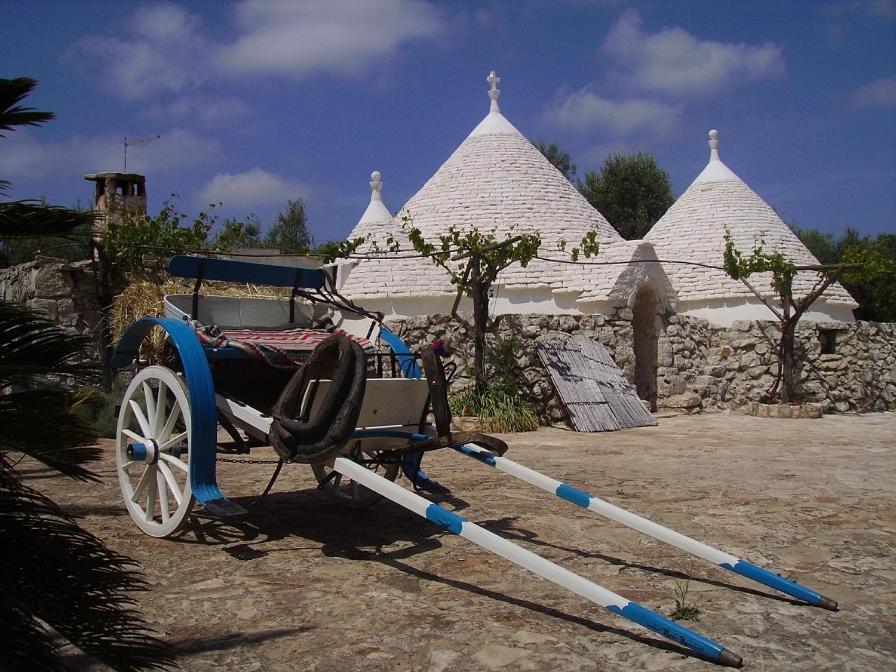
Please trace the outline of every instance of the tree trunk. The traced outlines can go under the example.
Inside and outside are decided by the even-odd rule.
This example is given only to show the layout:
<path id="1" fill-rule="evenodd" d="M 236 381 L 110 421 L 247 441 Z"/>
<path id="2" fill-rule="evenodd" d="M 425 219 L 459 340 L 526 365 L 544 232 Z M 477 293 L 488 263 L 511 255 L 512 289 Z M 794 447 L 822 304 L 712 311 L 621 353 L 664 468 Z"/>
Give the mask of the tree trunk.
<path id="1" fill-rule="evenodd" d="M 781 402 L 788 403 L 796 400 L 794 373 L 795 351 L 795 330 L 798 317 L 795 317 L 782 322 L 782 331 L 780 345 L 781 369 Z"/>
<path id="2" fill-rule="evenodd" d="M 109 276 L 109 266 L 108 259 L 102 247 L 94 241 L 92 245 L 92 255 L 94 263 L 98 300 L 100 304 L 100 320 L 96 330 L 96 339 L 97 353 L 101 367 L 101 386 L 103 391 L 109 394 L 112 390 L 114 374 L 109 364 L 114 348 L 114 340 L 111 335 L 110 326 L 111 322 L 110 315 L 114 297 Z"/>
<path id="3" fill-rule="evenodd" d="M 483 281 L 481 274 L 480 258 L 474 256 L 471 260 L 470 287 L 473 301 L 474 323 L 474 370 L 476 387 L 477 391 L 482 391 L 485 387 L 486 376 L 484 356 L 485 344 L 485 337 L 488 315 L 488 287 Z"/>

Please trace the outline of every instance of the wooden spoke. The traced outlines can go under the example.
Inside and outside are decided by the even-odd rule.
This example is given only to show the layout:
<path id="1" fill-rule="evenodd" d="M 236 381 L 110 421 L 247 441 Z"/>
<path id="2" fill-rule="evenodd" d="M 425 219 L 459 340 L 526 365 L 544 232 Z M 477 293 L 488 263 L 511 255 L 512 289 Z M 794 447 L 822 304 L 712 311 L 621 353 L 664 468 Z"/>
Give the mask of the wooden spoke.
<path id="1" fill-rule="evenodd" d="M 130 498 L 132 502 L 136 503 L 140 498 L 147 486 L 150 478 L 150 469 L 148 465 L 142 474 Z"/>
<path id="2" fill-rule="evenodd" d="M 145 438 L 128 429 L 121 430 L 125 436 L 131 439 L 136 443 L 141 443 L 145 441 Z"/>
<path id="3" fill-rule="evenodd" d="M 157 488 L 160 507 L 161 518 L 163 523 L 167 521 L 170 517 L 168 496 L 165 479 L 164 478 L 160 479 L 157 472 L 155 477 Z"/>
<path id="4" fill-rule="evenodd" d="M 186 440 L 189 433 L 185 431 L 175 436 L 170 438 L 160 445 L 159 448 L 160 451 L 165 451 L 173 446 Z"/>
<path id="5" fill-rule="evenodd" d="M 146 417 L 148 425 L 153 432 L 156 428 L 157 418 L 155 397 L 153 393 L 153 389 L 147 381 L 144 381 L 142 385 L 146 407 Z M 150 434 L 149 436 L 154 436 L 154 434 Z"/>
<path id="6" fill-rule="evenodd" d="M 157 489 L 156 485 L 157 481 L 156 477 L 157 471 L 154 467 L 151 466 L 147 468 L 148 478 L 146 489 L 147 493 L 145 513 L 145 521 L 152 521 L 154 518 L 154 514 L 155 510 Z"/>
<path id="7" fill-rule="evenodd" d="M 166 441 L 172 432 L 178 419 L 181 417 L 181 409 L 178 401 L 175 398 L 175 401 L 170 412 L 170 414 L 164 426 L 160 431 L 158 437 L 159 441 Z"/>
<path id="8" fill-rule="evenodd" d="M 164 461 L 159 461 L 158 466 L 159 470 L 162 474 L 164 479 L 168 486 L 169 491 L 175 500 L 176 504 L 179 506 L 182 501 L 182 497 L 179 485 L 170 469 Z"/>
<path id="9" fill-rule="evenodd" d="M 128 402 L 144 436 L 148 438 L 152 436 L 151 428 L 148 421 L 138 403 L 132 399 Z"/>
<path id="10" fill-rule="evenodd" d="M 160 460 L 163 460 L 168 463 L 176 467 L 182 471 L 187 473 L 189 469 L 188 464 L 176 457 L 168 453 L 162 452 L 159 455 Z"/>
<path id="11" fill-rule="evenodd" d="M 191 411 L 189 394 L 183 378 L 172 370 L 162 366 L 151 365 L 137 371 L 124 393 L 120 406 L 116 438 L 116 461 L 120 487 L 131 518 L 142 531 L 154 537 L 167 537 L 177 532 L 186 523 L 195 503 L 190 476 L 192 448 L 190 441 Z M 132 444 L 145 444 L 152 460 L 137 460 L 127 454 Z M 185 451 L 182 456 L 174 456 L 170 451 L 176 446 L 182 446 Z"/>
<path id="12" fill-rule="evenodd" d="M 168 388 L 164 381 L 159 380 L 159 383 L 155 407 L 156 411 L 156 420 L 153 426 L 154 431 L 156 431 L 156 438 L 161 439 L 160 433 L 166 418 L 167 396 Z"/>

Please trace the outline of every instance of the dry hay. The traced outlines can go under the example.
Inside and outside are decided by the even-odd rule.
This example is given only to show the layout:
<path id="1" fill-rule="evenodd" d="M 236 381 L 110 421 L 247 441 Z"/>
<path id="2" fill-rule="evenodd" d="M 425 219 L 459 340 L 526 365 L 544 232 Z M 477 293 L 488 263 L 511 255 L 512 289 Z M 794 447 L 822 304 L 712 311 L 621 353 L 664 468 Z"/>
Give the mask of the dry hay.
<path id="1" fill-rule="evenodd" d="M 129 285 L 113 300 L 109 315 L 111 332 L 116 343 L 131 324 L 144 317 L 159 317 L 164 316 L 163 296 L 170 294 L 191 294 L 194 286 L 193 282 L 175 279 L 169 279 L 162 284 L 145 281 L 134 282 Z M 248 284 L 241 285 L 219 282 L 205 282 L 202 286 L 202 294 L 210 296 L 260 297 L 277 298 L 288 297 L 290 292 L 289 288 L 274 288 Z M 156 326 L 141 346 L 141 356 L 150 361 L 159 361 L 165 340 L 165 331 Z"/>

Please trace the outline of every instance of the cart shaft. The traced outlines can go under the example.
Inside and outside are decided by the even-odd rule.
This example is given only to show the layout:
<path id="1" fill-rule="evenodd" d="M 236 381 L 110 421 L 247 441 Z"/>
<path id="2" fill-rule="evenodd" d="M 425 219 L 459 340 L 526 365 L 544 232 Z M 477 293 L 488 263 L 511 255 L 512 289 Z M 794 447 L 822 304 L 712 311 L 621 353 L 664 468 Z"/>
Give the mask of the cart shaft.
<path id="1" fill-rule="evenodd" d="M 563 499 L 584 508 L 727 569 L 752 580 L 814 605 L 837 611 L 837 603 L 798 583 L 780 576 L 737 557 L 686 536 L 538 472 L 506 458 L 494 454 L 474 444 L 453 447 L 459 452 Z"/>
<path id="2" fill-rule="evenodd" d="M 335 470 L 422 517 L 514 563 L 611 611 L 681 644 L 718 663 L 734 667 L 740 667 L 741 659 L 727 650 L 720 644 L 672 621 L 527 550 L 389 481 L 346 458 L 339 457 L 333 462 Z"/>

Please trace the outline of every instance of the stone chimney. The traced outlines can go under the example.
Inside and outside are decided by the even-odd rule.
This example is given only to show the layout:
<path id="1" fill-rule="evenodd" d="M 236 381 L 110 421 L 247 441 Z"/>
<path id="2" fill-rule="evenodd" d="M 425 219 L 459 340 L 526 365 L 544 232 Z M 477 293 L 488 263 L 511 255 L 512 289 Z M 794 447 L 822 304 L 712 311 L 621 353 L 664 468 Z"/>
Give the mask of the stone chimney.
<path id="1" fill-rule="evenodd" d="M 110 222 L 119 221 L 124 213 L 147 215 L 147 201 L 145 183 L 145 176 L 131 173 L 109 172 L 86 174 L 83 179 L 95 182 L 94 209 L 98 214 L 93 230 L 93 240 L 99 240 L 108 230 Z"/>

